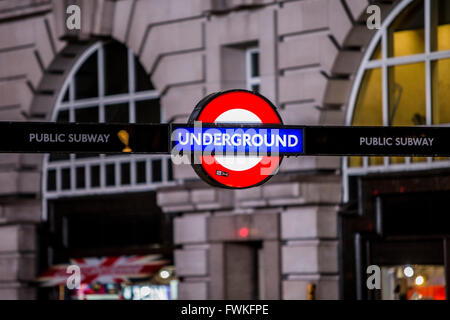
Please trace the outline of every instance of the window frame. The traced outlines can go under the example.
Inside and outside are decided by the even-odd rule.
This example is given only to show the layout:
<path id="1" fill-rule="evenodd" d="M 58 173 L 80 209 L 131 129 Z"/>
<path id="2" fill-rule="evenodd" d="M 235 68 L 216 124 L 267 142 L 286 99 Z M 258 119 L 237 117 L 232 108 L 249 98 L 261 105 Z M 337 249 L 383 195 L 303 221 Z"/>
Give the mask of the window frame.
<path id="1" fill-rule="evenodd" d="M 246 49 L 245 56 L 246 62 L 245 60 L 246 72 L 246 86 L 247 90 L 252 91 L 253 91 L 253 88 L 256 84 L 259 88 L 259 92 L 261 88 L 260 65 L 259 60 L 260 51 L 258 47 L 252 47 Z M 258 54 L 258 71 L 259 71 L 257 76 L 252 76 L 253 72 L 252 57 L 253 54 Z"/>
<path id="2" fill-rule="evenodd" d="M 426 126 L 431 126 L 433 113 L 432 88 L 432 63 L 439 60 L 450 58 L 450 50 L 444 51 L 432 51 L 432 41 L 431 37 L 432 25 L 431 17 L 432 13 L 432 7 L 431 0 L 424 0 L 424 22 L 425 44 L 424 53 L 397 57 L 388 57 L 388 34 L 389 28 L 394 21 L 414 0 L 402 0 L 384 20 L 381 27 L 374 35 L 367 48 L 356 75 L 350 96 L 349 103 L 345 119 L 345 126 L 352 126 L 352 121 L 360 88 L 365 72 L 370 69 L 382 68 L 382 110 L 383 126 L 389 126 L 389 99 L 388 76 L 389 68 L 395 66 L 425 62 L 425 78 Z M 349 198 L 349 182 L 350 176 L 358 176 L 370 173 L 379 173 L 394 172 L 410 170 L 422 170 L 444 168 L 450 167 L 450 160 L 438 161 L 433 161 L 433 157 L 428 157 L 426 162 L 412 162 L 412 157 L 405 157 L 405 163 L 397 164 L 389 164 L 389 157 L 384 157 L 383 165 L 369 166 L 369 156 L 362 157 L 362 167 L 349 167 L 349 157 L 342 157 L 342 164 L 343 202 L 348 202 Z M 381 58 L 377 60 L 371 60 L 372 55 L 374 54 L 378 44 L 381 44 Z M 449 126 L 446 124 L 434 125 L 435 126 Z"/>
<path id="3" fill-rule="evenodd" d="M 51 199 L 98 194 L 106 194 L 155 190 L 159 186 L 173 185 L 174 181 L 169 178 L 170 155 L 137 155 L 131 154 L 112 156 L 101 154 L 97 157 L 89 158 L 77 158 L 71 153 L 69 159 L 50 161 L 50 154 L 44 154 L 42 173 L 43 177 L 41 185 L 42 191 L 43 210 L 42 219 L 47 220 L 47 201 Z M 66 110 L 69 112 L 69 122 L 75 122 L 75 110 L 88 107 L 98 107 L 98 123 L 105 123 L 105 106 L 123 103 L 128 103 L 129 123 L 136 123 L 135 103 L 139 101 L 160 99 L 157 90 L 149 90 L 136 92 L 136 74 L 135 57 L 133 51 L 127 47 L 127 64 L 129 92 L 105 96 L 105 66 L 103 53 L 105 42 L 98 41 L 83 52 L 71 68 L 59 92 L 50 120 L 56 122 L 59 112 Z M 75 75 L 87 59 L 97 51 L 98 97 L 75 100 Z M 156 159 L 161 159 L 162 163 L 161 181 L 152 183 L 152 161 Z M 106 186 L 106 168 L 107 164 L 115 164 L 115 185 L 111 186 Z M 130 184 L 121 185 L 121 163 L 130 163 Z M 146 183 L 137 183 L 137 162 L 146 162 Z M 91 187 L 91 168 L 96 165 L 100 166 L 100 186 Z M 70 189 L 62 189 L 61 171 L 70 168 Z M 84 167 L 84 174 L 85 188 L 77 188 L 76 170 L 80 167 Z M 56 190 L 48 190 L 47 186 L 48 180 L 48 174 L 50 170 L 55 170 L 56 180 Z M 69 94 L 69 101 L 63 101 L 67 90 Z M 162 122 L 162 115 L 160 111 L 160 122 Z"/>

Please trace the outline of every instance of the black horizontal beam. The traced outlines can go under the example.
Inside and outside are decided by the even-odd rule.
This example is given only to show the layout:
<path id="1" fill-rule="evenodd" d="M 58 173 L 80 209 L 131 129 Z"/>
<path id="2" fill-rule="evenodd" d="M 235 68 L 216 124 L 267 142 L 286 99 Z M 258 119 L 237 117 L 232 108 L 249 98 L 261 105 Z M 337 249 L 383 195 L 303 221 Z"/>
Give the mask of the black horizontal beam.
<path id="1" fill-rule="evenodd" d="M 134 153 L 169 153 L 169 124 L 115 124 L 93 123 L 64 123 L 42 122 L 0 122 L 0 152 L 25 153 L 52 153 L 56 152 L 67 153 L 121 153 L 130 150 Z"/>
<path id="2" fill-rule="evenodd" d="M 416 126 L 414 127 L 309 127 L 305 128 L 305 153 L 312 155 L 352 155 L 395 156 L 450 156 L 450 127 L 422 127 Z"/>
<path id="3" fill-rule="evenodd" d="M 87 123 L 21 122 L 0 122 L 0 153 L 132 153 L 169 154 L 172 148 L 171 135 L 174 129 L 195 127 L 193 124 L 121 124 Z M 246 124 L 228 124 L 202 124 L 203 128 L 227 127 L 247 129 L 253 128 L 284 129 L 301 129 L 303 133 L 303 147 L 302 152 L 279 154 L 287 156 L 314 155 L 325 155 L 334 156 L 338 155 L 385 156 L 450 156 L 450 127 L 355 127 L 333 126 L 297 126 Z"/>

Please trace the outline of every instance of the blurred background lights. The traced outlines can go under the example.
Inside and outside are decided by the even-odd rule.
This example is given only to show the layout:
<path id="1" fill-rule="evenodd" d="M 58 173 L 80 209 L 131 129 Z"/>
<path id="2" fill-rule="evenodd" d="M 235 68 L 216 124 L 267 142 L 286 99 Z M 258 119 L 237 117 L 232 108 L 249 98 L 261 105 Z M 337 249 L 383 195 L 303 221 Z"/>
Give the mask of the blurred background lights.
<path id="1" fill-rule="evenodd" d="M 166 270 L 162 270 L 160 273 L 160 277 L 163 279 L 166 279 L 170 277 L 170 272 Z"/>
<path id="2" fill-rule="evenodd" d="M 424 284 L 425 280 L 424 277 L 419 275 L 420 276 L 417 276 L 415 280 L 415 284 L 419 286 L 423 284 Z"/>
<path id="3" fill-rule="evenodd" d="M 414 274 L 414 269 L 410 266 L 406 266 L 403 270 L 404 275 L 409 278 L 413 276 Z"/>
<path id="4" fill-rule="evenodd" d="M 239 236 L 243 238 L 244 238 L 248 237 L 249 233 L 249 229 L 247 227 L 243 227 L 239 229 Z"/>

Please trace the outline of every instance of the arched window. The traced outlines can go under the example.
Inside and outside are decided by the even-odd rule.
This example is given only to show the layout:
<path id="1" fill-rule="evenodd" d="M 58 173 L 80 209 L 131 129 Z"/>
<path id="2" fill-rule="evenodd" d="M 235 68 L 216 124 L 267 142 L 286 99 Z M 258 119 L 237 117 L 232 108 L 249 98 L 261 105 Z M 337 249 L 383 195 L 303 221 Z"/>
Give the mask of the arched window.
<path id="1" fill-rule="evenodd" d="M 442 0 L 404 0 L 397 5 L 374 36 L 366 52 L 356 77 L 350 100 L 346 121 L 346 125 L 365 126 L 373 126 L 450 125 L 450 1 Z M 349 176 L 377 172 L 409 170 L 420 170 L 438 167 L 450 167 L 450 158 L 396 157 L 349 157 L 344 159 L 343 167 L 344 191 L 344 201 L 348 201 L 348 184 Z"/>
<path id="2" fill-rule="evenodd" d="M 159 97 L 145 71 L 131 50 L 117 42 L 97 42 L 86 51 L 75 64 L 64 84 L 54 109 L 52 120 L 60 122 L 139 123 L 160 123 L 161 117 Z M 91 194 L 152 190 L 159 186 L 170 184 L 172 180 L 170 157 L 161 155 L 53 154 L 45 157 L 43 172 L 43 195 L 44 201 L 62 196 L 77 196 Z"/>

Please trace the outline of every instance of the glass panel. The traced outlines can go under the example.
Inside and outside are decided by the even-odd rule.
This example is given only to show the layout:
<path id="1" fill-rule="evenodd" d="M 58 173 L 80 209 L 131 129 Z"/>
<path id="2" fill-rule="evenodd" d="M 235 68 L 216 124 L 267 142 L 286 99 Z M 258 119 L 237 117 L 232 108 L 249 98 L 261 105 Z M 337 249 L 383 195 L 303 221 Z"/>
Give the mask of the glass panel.
<path id="1" fill-rule="evenodd" d="M 85 188 L 85 167 L 77 167 L 76 170 L 76 188 L 79 189 Z"/>
<path id="2" fill-rule="evenodd" d="M 152 167 L 152 182 L 161 182 L 162 180 L 162 162 L 159 158 L 158 160 L 153 160 L 151 161 Z"/>
<path id="3" fill-rule="evenodd" d="M 49 162 L 62 161 L 66 160 L 70 160 L 70 154 L 62 153 L 51 153 L 49 156 Z"/>
<path id="4" fill-rule="evenodd" d="M 416 163 L 421 162 L 425 162 L 427 161 L 427 157 L 412 157 L 411 160 L 411 162 Z"/>
<path id="5" fill-rule="evenodd" d="M 390 157 L 389 160 L 389 164 L 401 164 L 405 163 L 405 158 L 403 157 Z"/>
<path id="6" fill-rule="evenodd" d="M 130 163 L 121 163 L 120 167 L 121 169 L 121 185 L 128 185 L 131 183 L 130 170 Z"/>
<path id="7" fill-rule="evenodd" d="M 380 126 L 383 124 L 382 117 L 382 73 L 380 68 L 368 70 L 365 73 L 360 86 L 358 96 L 356 101 L 354 113 L 353 114 L 352 125 L 357 126 Z"/>
<path id="8" fill-rule="evenodd" d="M 144 161 L 138 161 L 140 162 L 136 162 L 136 179 L 137 183 L 145 183 L 146 181 L 146 162 Z"/>
<path id="9" fill-rule="evenodd" d="M 443 59 L 436 61 L 432 62 L 431 66 L 432 70 L 432 89 L 433 111 L 433 124 L 450 124 L 450 76 L 449 78 L 450 70 L 450 59 Z M 433 159 L 437 161 L 449 160 L 449 157 L 437 157 Z"/>
<path id="10" fill-rule="evenodd" d="M 450 122 L 450 59 L 444 59 L 432 62 L 432 89 L 433 111 L 433 124 L 449 124 Z"/>
<path id="11" fill-rule="evenodd" d="M 426 124 L 425 92 L 425 63 L 417 63 L 415 64 L 402 65 L 391 67 L 389 69 L 389 124 L 394 126 L 411 125 L 422 125 Z"/>
<path id="12" fill-rule="evenodd" d="M 381 297 L 382 300 L 446 300 L 445 270 L 443 265 L 397 265 L 395 266 L 381 266 L 381 273 L 382 280 Z"/>
<path id="13" fill-rule="evenodd" d="M 69 88 L 67 88 L 65 92 L 63 97 L 62 102 L 66 102 L 69 101 Z"/>
<path id="14" fill-rule="evenodd" d="M 61 188 L 62 190 L 66 190 L 70 189 L 71 181 L 70 168 L 65 168 L 61 170 Z"/>
<path id="15" fill-rule="evenodd" d="M 160 99 L 152 99 L 154 100 L 136 101 L 135 104 L 136 123 L 160 123 Z"/>
<path id="16" fill-rule="evenodd" d="M 129 121 L 129 116 L 128 105 L 129 104 L 126 103 L 122 104 L 109 105 L 105 107 L 105 122 L 112 123 L 128 123 Z"/>
<path id="17" fill-rule="evenodd" d="M 251 70 L 251 77 L 257 77 L 260 75 L 259 70 L 259 53 L 257 52 L 252 52 L 250 56 Z"/>
<path id="18" fill-rule="evenodd" d="M 450 50 L 450 24 L 445 24 L 447 25 L 439 26 L 438 29 L 438 51 L 443 51 Z M 449 5 L 450 3 L 446 3 Z"/>
<path id="19" fill-rule="evenodd" d="M 126 47 L 116 42 L 110 42 L 104 46 L 105 68 L 105 95 L 119 94 L 128 92 L 128 76 L 127 55 L 127 51 Z"/>
<path id="20" fill-rule="evenodd" d="M 87 59 L 81 67 L 76 74 L 74 79 L 75 89 L 75 99 L 82 99 L 96 97 L 98 96 L 98 85 L 97 62 L 97 52 L 95 52 Z"/>
<path id="21" fill-rule="evenodd" d="M 394 21 L 389 28 L 388 33 L 388 57 L 396 57 L 417 54 L 424 53 L 424 6 L 423 0 L 421 1 L 415 1 L 402 12 Z"/>
<path id="22" fill-rule="evenodd" d="M 135 65 L 136 85 L 136 91 L 140 91 L 155 90 L 155 89 L 151 81 L 149 76 L 142 66 L 137 58 L 135 56 Z"/>
<path id="23" fill-rule="evenodd" d="M 415 63 L 417 64 L 400 65 L 389 68 L 389 124 L 395 126 L 422 125 L 426 125 L 426 112 L 425 89 L 425 63 Z M 403 157 L 391 157 L 391 163 L 393 164 L 406 162 Z M 413 158 L 412 162 L 421 162 L 427 160 L 424 158 Z"/>
<path id="24" fill-rule="evenodd" d="M 255 84 L 251 86 L 251 91 L 259 92 L 260 90 L 260 86 L 259 84 Z"/>
<path id="25" fill-rule="evenodd" d="M 450 160 L 450 158 L 446 157 L 433 157 L 433 161 L 446 161 Z"/>
<path id="26" fill-rule="evenodd" d="M 90 167 L 90 183 L 91 187 L 100 187 L 100 167 L 99 165 L 95 165 Z"/>
<path id="27" fill-rule="evenodd" d="M 357 126 L 379 126 L 383 125 L 382 106 L 382 72 L 380 68 L 376 69 L 367 70 L 364 75 L 359 91 L 353 115 L 352 125 Z M 349 157 L 349 167 L 362 167 L 362 157 Z M 369 165 L 383 165 L 383 157 L 369 157 Z"/>
<path id="28" fill-rule="evenodd" d="M 439 0 L 437 3 L 437 12 L 435 7 L 433 7 L 432 11 L 437 13 L 437 18 L 438 23 L 437 27 L 437 50 L 440 51 L 450 50 L 450 1 L 446 0 Z M 437 21 L 433 16 L 431 21 Z M 435 1 L 431 1 L 432 5 L 436 3 Z M 433 50 L 436 46 L 432 45 Z M 434 34 L 432 34 L 433 39 Z"/>
<path id="29" fill-rule="evenodd" d="M 358 156 L 350 156 L 348 159 L 348 166 L 351 167 L 362 167 L 363 165 L 363 161 L 362 157 Z"/>
<path id="30" fill-rule="evenodd" d="M 108 164 L 105 166 L 106 176 L 106 186 L 114 186 L 115 184 L 115 164 Z"/>
<path id="31" fill-rule="evenodd" d="M 99 107 L 89 107 L 87 108 L 83 108 L 75 109 L 75 120 L 76 122 L 89 123 L 96 123 L 99 121 L 98 108 Z"/>
<path id="32" fill-rule="evenodd" d="M 52 169 L 47 171 L 47 191 L 55 191 L 56 189 L 56 170 Z"/>
<path id="33" fill-rule="evenodd" d="M 61 122 L 65 123 L 69 122 L 69 110 L 60 110 L 58 113 L 57 117 L 56 122 Z"/>
<path id="34" fill-rule="evenodd" d="M 370 59 L 373 60 L 377 60 L 382 58 L 381 46 L 381 42 L 379 41 Z"/>

